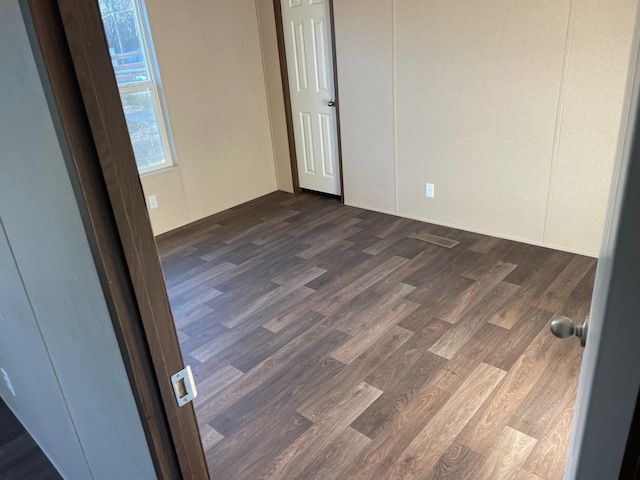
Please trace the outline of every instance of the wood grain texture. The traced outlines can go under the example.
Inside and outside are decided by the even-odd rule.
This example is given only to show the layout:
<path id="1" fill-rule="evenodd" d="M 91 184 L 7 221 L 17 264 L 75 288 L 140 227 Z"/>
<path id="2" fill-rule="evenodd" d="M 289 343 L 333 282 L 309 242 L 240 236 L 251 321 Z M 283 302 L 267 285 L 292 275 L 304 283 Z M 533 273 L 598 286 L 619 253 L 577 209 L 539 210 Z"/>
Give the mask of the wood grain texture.
<path id="1" fill-rule="evenodd" d="M 506 341 L 499 346 L 490 353 L 485 360 L 488 363 L 504 370 L 510 369 L 541 330 L 548 329 L 548 321 L 550 312 L 537 309 L 530 309 L 521 317 L 511 329 L 511 333 Z"/>
<path id="2" fill-rule="evenodd" d="M 444 360 L 425 351 L 420 357 L 415 359 L 409 367 L 404 369 L 402 373 L 391 382 L 385 385 L 384 392 L 369 408 L 352 423 L 352 427 L 371 438 L 373 438 L 398 416 L 402 410 L 413 400 L 423 386 L 443 364 Z"/>
<path id="3" fill-rule="evenodd" d="M 373 438 L 371 443 L 355 461 L 346 474 L 344 478 L 363 479 L 373 480 L 386 477 L 388 471 L 406 448 L 428 422 L 445 403 L 448 398 L 445 392 L 428 383 L 422 387 L 411 401 Z"/>
<path id="4" fill-rule="evenodd" d="M 448 359 L 452 358 L 458 350 L 464 346 L 484 324 L 486 324 L 492 313 L 500 309 L 515 293 L 521 287 L 504 282 L 500 282 L 489 292 L 484 297 L 474 308 L 469 310 L 465 316 L 429 349 L 434 353 Z"/>
<path id="5" fill-rule="evenodd" d="M 503 280 L 509 273 L 517 267 L 517 265 L 499 262 L 491 270 L 477 279 L 471 286 L 455 299 L 452 303 L 453 308 L 447 312 L 443 312 L 438 316 L 449 323 L 457 323 L 462 316 L 466 312 L 472 307 Z"/>
<path id="6" fill-rule="evenodd" d="M 542 480 L 541 478 L 525 470 L 521 469 L 510 477 L 509 480 Z"/>
<path id="7" fill-rule="evenodd" d="M 526 277 L 522 275 L 520 270 L 517 267 L 510 275 L 505 278 L 506 282 L 518 284 L 522 287 L 507 309 L 504 309 L 496 313 L 490 320 L 491 323 L 509 329 L 514 325 L 529 308 L 533 306 L 533 301 L 538 301 L 542 293 L 547 287 L 549 283 L 549 279 L 553 279 L 565 269 L 571 260 L 571 255 L 563 252 L 553 252 L 546 260 L 538 264 L 538 269 L 530 270 Z M 590 304 L 590 301 L 585 302 Z"/>
<path id="8" fill-rule="evenodd" d="M 339 348 L 332 353 L 332 357 L 346 364 L 350 363 L 372 346 L 389 331 L 393 329 L 411 335 L 410 331 L 396 325 L 399 321 L 418 307 L 418 305 L 409 301 L 401 303 L 383 316 L 373 319 L 369 328 L 357 334 Z"/>
<path id="9" fill-rule="evenodd" d="M 496 448 L 496 442 L 500 441 L 499 433 L 504 431 L 508 421 L 516 408 L 531 390 L 535 383 L 539 379 L 547 365 L 542 362 L 535 362 L 523 355 L 518 362 L 507 374 L 494 393 L 465 427 L 458 437 L 457 441 L 477 452 L 486 455 Z"/>
<path id="10" fill-rule="evenodd" d="M 200 433 L 203 446 L 204 450 L 208 450 L 224 438 L 225 437 L 214 429 L 214 428 L 207 424 L 203 424 L 200 428 Z"/>
<path id="11" fill-rule="evenodd" d="M 463 446 L 454 442 L 442 455 L 435 466 L 425 480 L 469 480 L 477 478 L 475 474 L 483 460 L 482 456 Z"/>
<path id="12" fill-rule="evenodd" d="M 422 430 L 412 441 L 392 467 L 390 476 L 408 479 L 421 478 L 428 474 L 435 465 L 440 457 L 455 440 L 456 436 L 472 418 L 482 404 L 489 396 L 504 376 L 505 372 L 486 364 L 480 364 L 469 376 L 461 386 Z"/>
<path id="13" fill-rule="evenodd" d="M 574 400 L 576 394 L 582 354 L 581 348 L 577 342 L 572 345 L 574 352 L 563 350 L 555 350 L 556 345 L 552 345 L 551 349 L 554 354 L 549 361 L 549 366 L 542 374 L 527 396 L 520 404 L 509 421 L 510 426 L 534 438 L 540 438 L 552 420 L 554 414 L 564 405 L 568 398 Z M 548 392 L 558 392 L 554 395 L 549 395 Z"/>
<path id="14" fill-rule="evenodd" d="M 509 427 L 505 427 L 498 439 L 495 447 L 485 459 L 475 477 L 479 480 L 490 480 L 502 478 L 508 478 L 516 474 L 528 456 L 536 445 L 536 440 L 520 432 Z"/>
<path id="15" fill-rule="evenodd" d="M 196 414 L 209 443 L 207 457 L 212 478 L 239 479 L 273 478 L 286 479 L 485 478 L 510 480 L 542 473 L 545 480 L 560 480 L 568 438 L 566 428 L 552 430 L 552 425 L 575 397 L 581 351 L 576 341 L 559 341 L 549 333 L 548 323 L 556 312 L 579 314 L 588 310 L 595 260 L 340 205 L 337 200 L 310 194 L 292 195 L 277 192 L 228 210 L 195 226 L 192 240 L 187 229 L 161 237 L 159 244 L 171 301 L 183 299 L 175 321 L 182 334 L 185 358 L 191 358 L 202 396 L 196 403 Z M 428 232 L 461 242 L 449 250 L 410 237 Z M 568 289 L 554 281 L 570 266 L 586 273 Z M 214 298 L 190 296 L 186 281 L 193 290 L 204 284 L 223 293 Z M 323 250 L 334 234 L 341 239 Z"/>
<path id="16" fill-rule="evenodd" d="M 559 440 L 568 437 L 570 433 L 573 417 L 574 406 L 573 395 L 570 395 L 565 403 L 560 407 L 543 432 L 537 444 L 523 465 L 523 469 L 535 474 L 541 478 L 559 478 L 562 474 L 564 470 L 565 464 L 564 460 L 568 450 L 568 444 Z"/>
<path id="17" fill-rule="evenodd" d="M 360 356 L 353 362 L 345 367 L 325 384 L 320 386 L 315 393 L 299 406 L 298 412 L 310 419 L 316 419 L 321 418 L 322 414 L 331 409 L 333 405 L 339 403 L 345 395 L 349 394 L 351 385 L 355 381 L 366 377 L 382 363 L 397 349 L 411 337 L 412 333 L 400 327 L 396 327 L 390 331 L 368 352 Z"/>
<path id="18" fill-rule="evenodd" d="M 536 304 L 538 307 L 551 311 L 555 311 L 561 307 L 569 293 L 574 290 L 581 280 L 589 271 L 593 267 L 593 263 L 590 258 L 576 256 L 570 263 L 553 281 L 545 291 L 542 296 Z"/>
<path id="19" fill-rule="evenodd" d="M 298 474 L 316 457 L 317 453 L 325 448 L 344 431 L 354 419 L 381 395 L 381 391 L 362 381 L 356 388 L 351 391 L 337 404 L 316 418 L 313 425 L 275 459 L 271 463 L 260 477 L 261 479 L 284 478 L 293 478 Z"/>
<path id="20" fill-rule="evenodd" d="M 344 470 L 348 469 L 354 460 L 371 442 L 369 438 L 348 426 L 343 432 L 320 453 L 313 460 L 300 474 L 296 476 L 296 480 L 310 479 L 339 480 L 343 478 L 342 475 Z"/>
<path id="21" fill-rule="evenodd" d="M 491 351 L 502 343 L 507 336 L 507 332 L 503 329 L 487 324 L 480 329 L 468 343 L 462 348 L 439 370 L 431 381 L 432 384 L 451 394 L 455 392 L 477 366 L 482 363 L 485 357 L 489 355 Z"/>

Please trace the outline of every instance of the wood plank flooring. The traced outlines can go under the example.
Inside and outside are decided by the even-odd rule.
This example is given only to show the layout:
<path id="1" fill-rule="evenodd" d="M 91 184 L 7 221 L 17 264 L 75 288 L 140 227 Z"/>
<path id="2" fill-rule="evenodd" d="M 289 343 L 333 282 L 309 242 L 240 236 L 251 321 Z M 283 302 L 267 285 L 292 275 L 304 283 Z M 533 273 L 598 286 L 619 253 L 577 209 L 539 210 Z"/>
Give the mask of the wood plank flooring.
<path id="1" fill-rule="evenodd" d="M 185 360 L 193 366 L 199 390 L 195 405 L 211 476 L 216 479 L 497 479 L 562 479 L 582 351 L 576 338 L 562 341 L 550 335 L 548 323 L 556 314 L 581 319 L 588 314 L 597 261 L 593 259 L 344 206 L 334 199 L 312 194 L 293 195 L 276 192 L 159 238 L 158 245 Z M 450 250 L 419 240 L 428 233 L 461 242 Z"/>
<path id="2" fill-rule="evenodd" d="M 4 402 L 0 399 L 0 479 L 41 480 L 57 480 L 62 478 L 29 434 L 22 426 Z"/>

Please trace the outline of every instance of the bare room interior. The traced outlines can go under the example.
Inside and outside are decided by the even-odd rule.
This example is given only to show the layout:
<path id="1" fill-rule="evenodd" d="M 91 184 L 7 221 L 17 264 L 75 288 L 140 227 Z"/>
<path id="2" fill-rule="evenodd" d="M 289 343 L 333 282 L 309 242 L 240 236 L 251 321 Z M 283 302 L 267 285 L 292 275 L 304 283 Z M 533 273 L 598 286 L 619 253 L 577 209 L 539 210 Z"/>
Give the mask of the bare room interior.
<path id="1" fill-rule="evenodd" d="M 166 0 L 98 0 L 104 31 L 159 256 L 184 364 L 191 367 L 197 392 L 193 406 L 211 479 L 386 479 L 561 480 L 565 474 L 584 349 L 579 326 L 589 317 L 615 173 L 636 27 L 637 1 L 450 2 L 437 0 L 225 0 L 213 2 L 173 2 Z M 572 338 L 556 338 L 548 326 L 556 318 L 566 337 L 569 318 L 573 323 Z M 27 428 L 51 461 L 55 457 L 33 429 Z"/>
<path id="2" fill-rule="evenodd" d="M 523 478 L 558 479 L 562 477 L 581 355 L 579 341 L 560 342 L 549 334 L 548 321 L 560 315 L 581 320 L 588 314 L 619 129 L 636 4 L 630 1 L 607 5 L 582 2 L 545 2 L 532 5 L 434 2 L 334 1 L 336 55 L 345 203 L 311 194 L 289 197 L 292 186 L 273 2 L 225 2 L 189 12 L 168 2 L 146 5 L 177 152 L 178 169 L 141 177 L 146 196 L 156 195 L 159 207 L 150 211 L 186 364 L 191 364 L 201 391 L 195 409 L 213 478 L 258 478 L 263 469 L 276 468 L 269 478 L 338 478 L 415 478 L 400 475 L 429 439 L 434 442 L 425 459 L 416 460 L 416 479 L 453 468 L 452 478 L 507 478 L 522 469 Z M 436 428 L 463 405 L 475 411 L 433 441 L 425 426 L 430 419 Z M 451 251 L 419 240 L 426 233 L 461 241 Z M 316 88 L 312 61 L 305 62 L 311 90 Z M 426 182 L 435 184 L 435 198 L 425 198 Z M 299 459 L 280 465 L 294 449 L 300 449 Z M 195 227 L 170 231 L 214 214 Z M 186 66 L 198 58 L 198 76 Z M 226 49 L 211 48 L 222 41 Z"/>

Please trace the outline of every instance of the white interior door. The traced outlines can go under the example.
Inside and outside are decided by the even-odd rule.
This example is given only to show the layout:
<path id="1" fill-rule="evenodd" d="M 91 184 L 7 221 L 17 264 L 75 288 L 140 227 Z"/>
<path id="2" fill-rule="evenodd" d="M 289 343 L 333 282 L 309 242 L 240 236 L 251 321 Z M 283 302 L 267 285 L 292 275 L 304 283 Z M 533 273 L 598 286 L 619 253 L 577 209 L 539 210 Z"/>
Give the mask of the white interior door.
<path id="1" fill-rule="evenodd" d="M 281 4 L 292 112 L 299 181 L 300 187 L 308 189 L 336 195 L 340 194 L 340 178 L 338 154 L 332 40 L 329 5 L 329 0 L 282 0 Z"/>
<path id="2" fill-rule="evenodd" d="M 640 62 L 638 56 L 640 46 L 637 21 L 628 86 L 626 113 L 623 120 L 604 240 L 598 263 L 588 335 L 583 359 L 565 480 L 598 480 L 618 478 L 640 383 L 640 231 L 640 83 Z"/>

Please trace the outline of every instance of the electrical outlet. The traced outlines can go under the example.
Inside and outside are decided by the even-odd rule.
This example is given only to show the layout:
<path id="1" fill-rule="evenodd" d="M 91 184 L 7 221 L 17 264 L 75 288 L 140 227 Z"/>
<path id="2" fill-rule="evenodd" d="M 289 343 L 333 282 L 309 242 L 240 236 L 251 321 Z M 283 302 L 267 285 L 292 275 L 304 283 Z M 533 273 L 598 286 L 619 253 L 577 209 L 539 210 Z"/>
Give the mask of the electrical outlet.
<path id="1" fill-rule="evenodd" d="M 156 195 L 150 195 L 148 198 L 149 203 L 149 207 L 150 209 L 154 209 L 158 208 L 158 204 L 157 197 Z"/>
<path id="2" fill-rule="evenodd" d="M 428 183 L 426 183 L 425 194 L 427 198 L 434 198 L 434 184 Z"/>
<path id="3" fill-rule="evenodd" d="M 7 387 L 13 396 L 17 396 L 11 382 L 10 378 L 7 372 L 2 368 L 0 368 L 0 372 L 2 375 L 5 383 Z"/>

